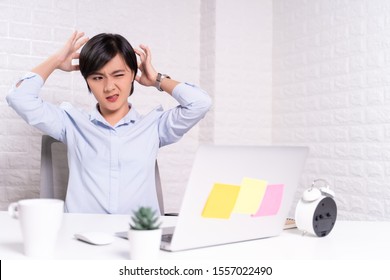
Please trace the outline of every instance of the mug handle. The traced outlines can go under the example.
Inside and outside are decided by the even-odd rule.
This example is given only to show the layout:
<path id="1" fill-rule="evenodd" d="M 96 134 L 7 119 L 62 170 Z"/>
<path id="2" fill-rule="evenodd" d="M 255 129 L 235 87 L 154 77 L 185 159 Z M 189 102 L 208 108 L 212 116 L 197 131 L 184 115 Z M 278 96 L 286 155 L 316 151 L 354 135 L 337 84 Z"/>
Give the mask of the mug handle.
<path id="1" fill-rule="evenodd" d="M 16 202 L 12 203 L 11 203 L 8 208 L 8 212 L 11 217 L 15 219 L 18 219 L 19 218 L 18 203 Z"/>

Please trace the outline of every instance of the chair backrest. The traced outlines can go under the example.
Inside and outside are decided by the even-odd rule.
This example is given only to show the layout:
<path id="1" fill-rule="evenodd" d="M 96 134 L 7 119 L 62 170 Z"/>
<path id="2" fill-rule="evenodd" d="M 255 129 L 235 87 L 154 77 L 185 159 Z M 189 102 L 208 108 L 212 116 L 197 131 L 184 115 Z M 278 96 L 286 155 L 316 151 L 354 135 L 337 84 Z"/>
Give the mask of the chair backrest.
<path id="1" fill-rule="evenodd" d="M 56 198 L 64 200 L 65 199 L 68 181 L 69 171 L 68 166 L 66 145 L 48 135 L 42 135 L 41 154 L 41 166 L 40 173 L 41 177 L 40 188 L 40 198 Z M 163 216 L 164 210 L 163 196 L 159 171 L 158 165 L 156 160 L 155 169 L 156 190 L 160 211 Z"/>

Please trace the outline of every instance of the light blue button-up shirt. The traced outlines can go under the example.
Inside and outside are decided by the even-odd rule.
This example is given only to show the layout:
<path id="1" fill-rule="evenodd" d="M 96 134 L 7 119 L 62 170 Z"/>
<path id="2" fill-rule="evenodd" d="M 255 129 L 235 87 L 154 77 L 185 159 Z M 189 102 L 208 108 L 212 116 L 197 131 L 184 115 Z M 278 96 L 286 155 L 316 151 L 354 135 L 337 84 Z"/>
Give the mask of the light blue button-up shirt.
<path id="1" fill-rule="evenodd" d="M 183 83 L 176 86 L 172 94 L 180 105 L 164 112 L 161 105 L 143 117 L 129 104 L 131 108 L 127 115 L 114 126 L 110 125 L 102 116 L 96 108 L 90 113 L 80 110 L 67 103 L 56 106 L 41 99 L 38 94 L 45 81 L 37 74 L 29 72 L 18 87 L 14 86 L 7 97 L 8 104 L 27 122 L 49 135 L 65 143 L 68 149 L 69 179 L 65 204 L 65 208 L 67 212 L 129 214 L 139 206 L 149 206 L 158 210 L 158 201 L 155 186 L 155 162 L 159 148 L 177 141 L 192 127 L 204 117 L 211 105 L 211 99 L 204 91 L 195 86 Z"/>

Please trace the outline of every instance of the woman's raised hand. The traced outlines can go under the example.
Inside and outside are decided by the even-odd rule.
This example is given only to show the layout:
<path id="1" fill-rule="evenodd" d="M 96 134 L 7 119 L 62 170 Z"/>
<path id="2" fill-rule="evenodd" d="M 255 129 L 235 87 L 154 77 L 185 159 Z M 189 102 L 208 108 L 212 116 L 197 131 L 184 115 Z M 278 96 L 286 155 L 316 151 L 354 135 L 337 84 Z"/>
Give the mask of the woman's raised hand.
<path id="1" fill-rule="evenodd" d="M 65 45 L 54 55 L 56 55 L 58 60 L 58 64 L 57 69 L 58 69 L 69 72 L 79 70 L 79 65 L 73 65 L 72 62 L 73 59 L 77 59 L 79 58 L 79 54 L 77 51 L 90 39 L 86 37 L 84 37 L 84 32 L 81 32 L 75 31 L 67 41 Z"/>
<path id="2" fill-rule="evenodd" d="M 157 76 L 157 72 L 154 68 L 151 63 L 151 52 L 148 46 L 142 45 L 140 45 L 141 50 L 139 49 L 134 49 L 135 53 L 139 56 L 140 60 L 139 64 L 138 62 L 138 67 L 141 72 L 141 74 L 136 76 L 136 81 L 140 84 L 146 86 L 154 86 Z"/>

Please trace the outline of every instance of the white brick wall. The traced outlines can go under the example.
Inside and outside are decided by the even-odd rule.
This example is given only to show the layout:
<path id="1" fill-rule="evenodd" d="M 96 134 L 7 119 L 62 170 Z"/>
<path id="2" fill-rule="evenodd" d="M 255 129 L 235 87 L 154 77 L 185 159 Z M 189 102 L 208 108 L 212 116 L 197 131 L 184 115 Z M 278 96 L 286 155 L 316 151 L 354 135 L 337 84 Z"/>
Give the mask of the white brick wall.
<path id="1" fill-rule="evenodd" d="M 301 192 L 316 178 L 326 178 L 336 192 L 340 218 L 347 219 L 367 219 L 390 220 L 390 163 L 389 125 L 390 121 L 389 93 L 390 79 L 389 49 L 390 45 L 390 2 L 385 0 L 323 1 L 293 1 L 275 0 L 273 8 L 274 19 L 273 24 L 274 35 L 273 44 L 273 143 L 310 145 L 311 151 L 300 188 Z"/>
<path id="2" fill-rule="evenodd" d="M 234 0 L 216 0 L 215 60 L 215 82 L 214 127 L 214 143 L 219 144 L 242 144 L 251 145 L 271 143 L 272 95 L 272 1 L 248 0 L 240 3 Z"/>

